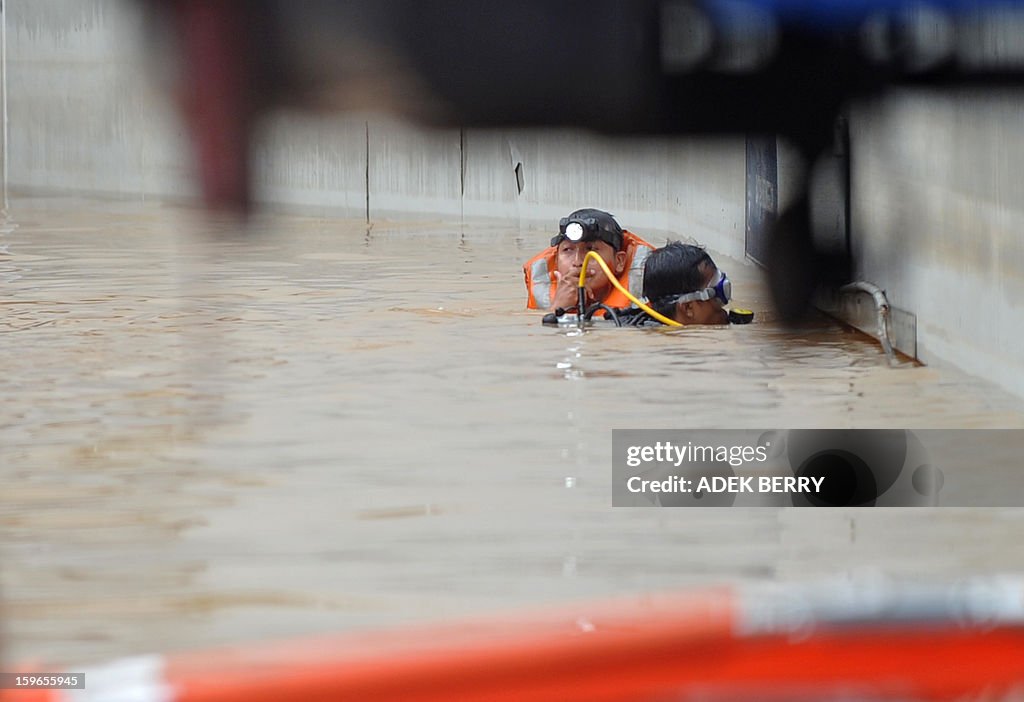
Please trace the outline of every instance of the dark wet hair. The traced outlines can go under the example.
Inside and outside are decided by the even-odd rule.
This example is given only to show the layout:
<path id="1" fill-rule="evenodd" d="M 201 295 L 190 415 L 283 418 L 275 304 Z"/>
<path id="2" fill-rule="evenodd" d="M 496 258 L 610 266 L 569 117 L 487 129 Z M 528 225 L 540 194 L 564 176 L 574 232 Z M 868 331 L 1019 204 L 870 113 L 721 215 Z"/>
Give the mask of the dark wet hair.
<path id="1" fill-rule="evenodd" d="M 643 294 L 649 301 L 649 305 L 660 314 L 671 316 L 675 302 L 675 298 L 684 294 L 695 292 L 702 288 L 706 274 L 701 265 L 705 262 L 714 268 L 714 262 L 703 248 L 675 241 L 653 251 L 646 260 L 643 277 Z"/>

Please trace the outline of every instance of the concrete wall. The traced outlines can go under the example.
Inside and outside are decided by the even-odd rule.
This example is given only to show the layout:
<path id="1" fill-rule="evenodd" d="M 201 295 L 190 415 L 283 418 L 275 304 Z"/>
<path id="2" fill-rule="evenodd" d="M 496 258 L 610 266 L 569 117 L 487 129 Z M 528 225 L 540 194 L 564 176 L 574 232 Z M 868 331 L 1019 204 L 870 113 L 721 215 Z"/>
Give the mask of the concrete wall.
<path id="1" fill-rule="evenodd" d="M 904 91 L 873 107 L 858 111 L 851 122 L 852 158 L 852 242 L 862 277 L 885 288 L 892 304 L 917 314 L 919 356 L 924 362 L 948 361 L 1024 395 L 1024 187 L 1021 169 L 1024 159 L 1024 96 L 1018 94 L 976 93 L 939 95 L 922 91 Z"/>
<path id="2" fill-rule="evenodd" d="M 624 225 L 638 232 L 656 232 L 660 240 L 668 236 L 688 236 L 734 257 L 743 256 L 744 143 L 740 140 L 625 139 L 605 137 L 572 130 L 470 130 L 421 128 L 376 114 L 335 118 L 282 114 L 268 120 L 254 144 L 257 199 L 270 207 L 311 210 L 375 218 L 436 217 L 447 219 L 499 218 L 522 225 L 548 226 L 577 207 L 594 206 L 612 211 Z"/>
<path id="3" fill-rule="evenodd" d="M 616 140 L 573 131 L 423 129 L 380 115 L 327 116 L 280 112 L 260 125 L 253 142 L 254 188 L 258 200 L 271 207 L 371 218 L 425 217 L 451 219 L 486 217 L 547 226 L 576 207 L 595 206 L 610 210 L 629 228 L 655 236 L 689 236 L 729 255 L 742 256 L 744 151 L 741 139 L 713 142 L 697 140 Z M 145 35 L 140 4 L 105 0 L 12 0 L 7 4 L 9 77 L 10 185 L 16 190 L 94 193 L 133 197 L 194 198 L 197 190 L 189 144 L 181 121 L 156 80 L 169 70 L 159 62 L 159 38 Z"/>
<path id="4" fill-rule="evenodd" d="M 294 211 L 314 213 L 329 211 L 342 216 L 366 218 L 367 209 L 367 124 L 364 119 L 354 118 L 342 121 L 298 114 L 284 114 L 270 119 L 258 129 L 252 148 L 253 182 L 256 200 L 279 203 Z"/>
<path id="5" fill-rule="evenodd" d="M 731 256 L 743 258 L 743 240 L 745 149 L 741 139 L 724 140 L 611 138 L 578 131 L 491 131 L 467 130 L 464 141 L 465 175 L 464 213 L 466 217 L 499 214 L 533 224 L 550 223 L 578 207 L 593 206 L 611 210 L 625 226 L 640 233 L 657 232 L 659 244 L 666 236 L 689 236 Z M 516 167 L 519 163 L 523 189 L 519 193 Z"/>
<path id="6" fill-rule="evenodd" d="M 7 39 L 9 182 L 11 188 L 131 195 L 189 196 L 194 190 L 183 130 L 172 109 L 143 81 L 142 17 L 139 5 L 101 0 L 15 0 L 4 3 Z"/>

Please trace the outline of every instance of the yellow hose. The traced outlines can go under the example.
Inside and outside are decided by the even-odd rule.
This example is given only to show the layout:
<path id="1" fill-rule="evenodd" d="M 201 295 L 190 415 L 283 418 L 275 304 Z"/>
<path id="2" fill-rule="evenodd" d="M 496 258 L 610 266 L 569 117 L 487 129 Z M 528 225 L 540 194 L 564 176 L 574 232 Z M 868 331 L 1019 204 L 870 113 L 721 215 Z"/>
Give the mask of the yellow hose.
<path id="1" fill-rule="evenodd" d="M 578 284 L 579 289 L 584 287 L 587 267 L 587 261 L 593 258 L 600 266 L 612 284 L 630 300 L 634 303 L 641 309 L 654 318 L 667 325 L 675 327 L 683 327 L 684 325 L 676 321 L 658 313 L 643 303 L 633 295 L 617 280 L 604 260 L 594 251 L 589 251 L 584 258 Z M 581 317 L 584 310 L 580 310 Z"/>

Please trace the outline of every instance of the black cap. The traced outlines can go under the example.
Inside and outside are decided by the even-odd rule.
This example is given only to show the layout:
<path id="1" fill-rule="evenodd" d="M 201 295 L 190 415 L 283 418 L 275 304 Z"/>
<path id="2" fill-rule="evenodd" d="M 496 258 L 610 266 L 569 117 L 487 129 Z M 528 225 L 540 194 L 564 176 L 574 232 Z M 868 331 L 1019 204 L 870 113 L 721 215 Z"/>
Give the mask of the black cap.
<path id="1" fill-rule="evenodd" d="M 559 232 L 551 241 L 551 246 L 556 246 L 564 240 L 585 241 L 594 241 L 599 240 L 609 244 L 617 251 L 621 249 L 624 239 L 623 230 L 611 214 L 607 212 L 591 208 L 585 208 L 576 211 L 561 219 L 559 223 Z M 577 224 L 581 227 L 576 230 L 578 238 L 566 234 L 567 227 L 571 224 Z"/>

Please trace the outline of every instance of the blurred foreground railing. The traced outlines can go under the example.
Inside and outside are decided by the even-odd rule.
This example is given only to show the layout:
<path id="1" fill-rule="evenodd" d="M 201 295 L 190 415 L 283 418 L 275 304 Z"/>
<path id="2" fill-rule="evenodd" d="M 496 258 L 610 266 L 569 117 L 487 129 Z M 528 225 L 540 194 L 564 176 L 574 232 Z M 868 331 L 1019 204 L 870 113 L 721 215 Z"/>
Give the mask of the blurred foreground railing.
<path id="1" fill-rule="evenodd" d="M 980 581 L 940 587 L 896 587 L 891 585 L 763 586 L 722 588 L 604 602 L 572 603 L 542 611 L 431 626 L 126 659 L 85 670 L 85 690 L 5 690 L 2 700 L 71 701 L 255 702 L 285 700 L 522 701 L 732 699 L 976 699 L 1006 699 L 1024 688 L 1024 585 L 1015 581 Z"/>

